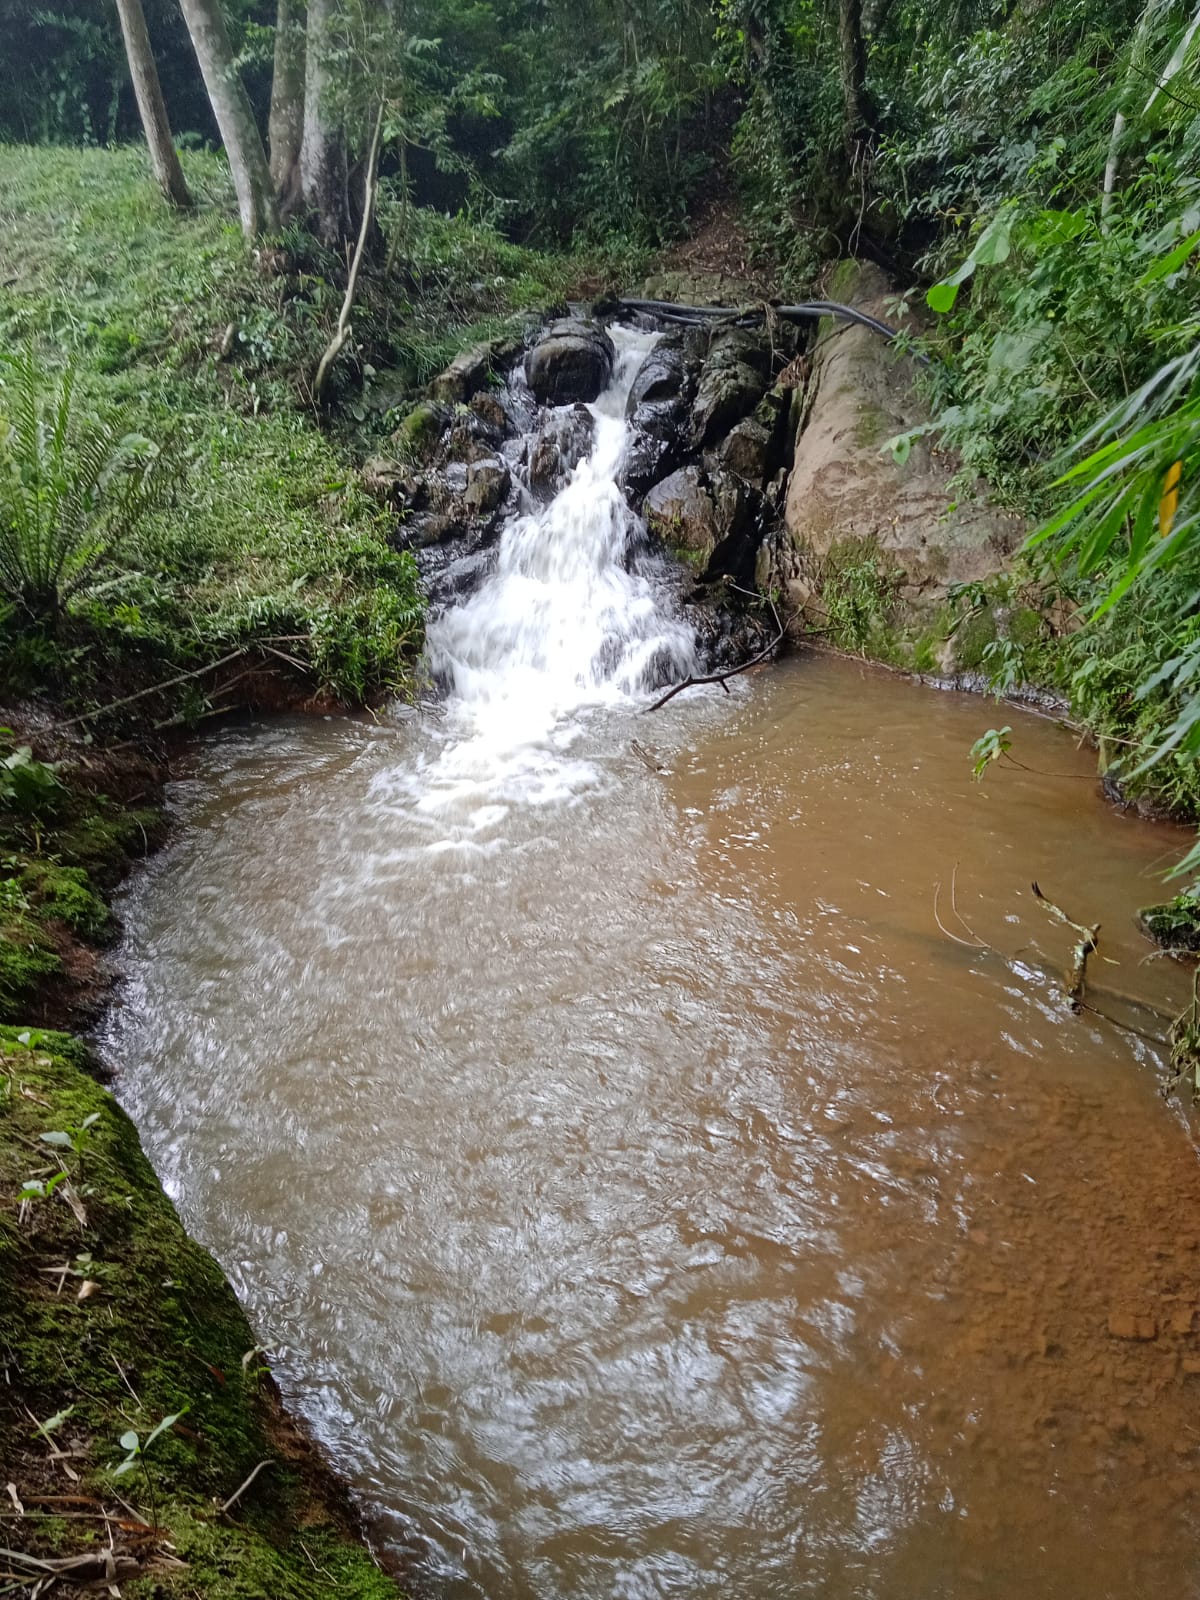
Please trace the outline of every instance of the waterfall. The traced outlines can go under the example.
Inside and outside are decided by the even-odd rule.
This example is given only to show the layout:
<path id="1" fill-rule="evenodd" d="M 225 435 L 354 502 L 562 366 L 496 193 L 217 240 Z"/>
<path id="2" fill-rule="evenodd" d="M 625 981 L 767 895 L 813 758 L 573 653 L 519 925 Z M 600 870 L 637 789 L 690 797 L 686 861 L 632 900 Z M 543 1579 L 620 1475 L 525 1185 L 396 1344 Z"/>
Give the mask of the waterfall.
<path id="1" fill-rule="evenodd" d="M 448 686 L 444 745 L 436 760 L 420 773 L 421 811 L 468 813 L 481 828 L 495 819 L 495 803 L 540 803 L 567 798 L 595 781 L 596 767 L 571 755 L 589 708 L 629 706 L 649 689 L 685 675 L 697 666 L 694 633 L 683 621 L 665 612 L 651 585 L 629 559 L 643 531 L 617 483 L 629 436 L 624 409 L 632 381 L 657 335 L 618 327 L 611 330 L 616 352 L 612 380 L 590 409 L 596 422 L 592 448 L 551 503 L 536 513 L 514 516 L 502 531 L 496 567 L 470 599 L 445 611 L 428 627 L 427 654 L 431 672 Z"/>

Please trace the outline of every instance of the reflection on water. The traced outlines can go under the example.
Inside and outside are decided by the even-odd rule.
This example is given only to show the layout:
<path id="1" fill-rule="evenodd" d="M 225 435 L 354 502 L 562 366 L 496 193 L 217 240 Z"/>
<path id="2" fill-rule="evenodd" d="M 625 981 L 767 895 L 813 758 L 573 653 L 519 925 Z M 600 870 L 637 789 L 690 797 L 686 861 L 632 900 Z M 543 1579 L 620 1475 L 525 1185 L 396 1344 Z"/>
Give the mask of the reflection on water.
<path id="1" fill-rule="evenodd" d="M 641 719 L 619 705 L 594 709 L 571 730 L 589 781 L 551 803 L 502 806 L 471 825 L 421 811 L 410 775 L 439 761 L 455 734 L 435 723 L 295 723 L 220 734 L 199 749 L 176 844 L 142 873 L 127 900 L 129 987 L 107 1043 L 125 1071 L 118 1087 L 187 1222 L 232 1274 L 285 1387 L 430 1593 L 440 1597 L 877 1597 L 882 1600 L 1200 1596 L 1194 1537 L 1200 1466 L 1200 1175 L 1188 1129 L 1157 1096 L 1158 1052 L 1061 1000 L 1070 937 L 1031 902 L 1030 879 L 1101 933 L 1103 1001 L 1149 1033 L 1162 1021 L 1119 995 L 1171 1010 L 1186 978 L 1163 961 L 1148 965 L 1131 921 L 1180 839 L 1112 812 L 1095 797 L 1091 758 L 1048 725 L 1007 712 L 1027 765 L 972 783 L 966 753 L 989 708 L 839 662 L 809 658 Z M 669 770 L 655 775 L 629 749 L 636 735 Z"/>

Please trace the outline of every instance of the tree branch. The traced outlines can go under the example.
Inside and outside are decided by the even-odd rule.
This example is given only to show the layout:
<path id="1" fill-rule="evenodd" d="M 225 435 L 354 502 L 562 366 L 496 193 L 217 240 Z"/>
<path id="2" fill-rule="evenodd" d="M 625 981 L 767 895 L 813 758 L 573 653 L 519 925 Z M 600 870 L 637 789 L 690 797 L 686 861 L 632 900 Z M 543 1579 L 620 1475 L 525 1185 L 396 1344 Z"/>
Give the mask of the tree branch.
<path id="1" fill-rule="evenodd" d="M 319 402 L 333 364 L 351 336 L 350 316 L 353 306 L 358 279 L 373 216 L 378 184 L 378 166 L 385 104 L 381 100 L 377 112 L 367 159 L 363 212 L 344 297 L 335 332 L 319 363 L 313 385 L 313 400 Z"/>

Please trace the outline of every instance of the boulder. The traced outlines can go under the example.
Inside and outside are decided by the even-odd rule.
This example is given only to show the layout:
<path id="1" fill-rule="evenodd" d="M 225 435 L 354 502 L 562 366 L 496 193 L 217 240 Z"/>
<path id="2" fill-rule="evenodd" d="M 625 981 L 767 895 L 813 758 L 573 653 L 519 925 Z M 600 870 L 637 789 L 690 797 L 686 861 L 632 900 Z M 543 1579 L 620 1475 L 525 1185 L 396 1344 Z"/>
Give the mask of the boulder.
<path id="1" fill-rule="evenodd" d="M 530 389 L 540 402 L 556 405 L 593 401 L 611 378 L 615 356 L 613 344 L 606 332 L 596 324 L 581 319 L 567 318 L 552 324 L 525 357 L 525 376 Z"/>
<path id="2" fill-rule="evenodd" d="M 765 426 L 753 417 L 746 417 L 736 424 L 717 447 L 716 456 L 723 467 L 747 484 L 762 487 L 767 475 L 772 435 Z"/>
<path id="3" fill-rule="evenodd" d="M 492 340 L 462 350 L 444 371 L 437 375 L 428 386 L 429 398 L 438 403 L 447 406 L 463 404 L 486 384 L 489 372 L 496 357 Z"/>
<path id="4" fill-rule="evenodd" d="M 632 497 L 642 493 L 683 461 L 690 447 L 690 410 L 695 391 L 700 359 L 700 338 L 695 334 L 672 333 L 662 338 L 648 354 L 633 381 L 625 409 L 631 435 L 622 471 L 622 482 Z"/>
<path id="5" fill-rule="evenodd" d="M 781 582 L 801 605 L 819 587 L 821 568 L 832 552 L 853 559 L 856 548 L 893 571 L 901 624 L 924 622 L 942 605 L 951 585 L 986 579 L 1002 570 L 1023 536 L 1020 520 L 988 504 L 982 485 L 951 493 L 950 482 L 957 464 L 942 451 L 935 453 L 924 438 L 916 440 L 905 464 L 897 465 L 885 441 L 928 420 L 929 414 L 916 393 L 914 363 L 877 334 L 857 325 L 822 322 L 806 396 L 805 416 L 798 433 L 772 581 Z M 891 288 L 880 269 L 868 264 L 844 263 L 831 286 L 830 296 L 886 319 Z"/>
<path id="6" fill-rule="evenodd" d="M 594 419 L 584 404 L 577 404 L 568 409 L 555 411 L 548 415 L 539 430 L 530 452 L 528 474 L 530 486 L 541 491 L 554 491 L 562 487 L 568 475 L 591 450 L 594 434 Z"/>
<path id="7" fill-rule="evenodd" d="M 413 461 L 427 460 L 434 454 L 444 432 L 449 425 L 453 414 L 450 408 L 434 401 L 424 400 L 413 407 L 401 421 L 392 436 L 392 440 L 402 458 Z"/>
<path id="8" fill-rule="evenodd" d="M 507 465 L 498 455 L 474 461 L 468 466 L 466 487 L 463 496 L 465 505 L 473 513 L 487 513 L 495 510 L 503 503 L 508 494 L 511 484 L 511 475 Z"/>
<path id="9" fill-rule="evenodd" d="M 689 549 L 707 558 L 711 555 L 720 535 L 714 501 L 704 484 L 701 469 L 692 464 L 675 472 L 651 488 L 644 501 L 643 514 L 648 530 L 668 546 Z"/>
<path id="10" fill-rule="evenodd" d="M 692 436 L 695 447 L 704 447 L 717 441 L 739 421 L 754 411 L 768 386 L 770 367 L 770 352 L 761 335 L 743 329 L 731 329 L 714 336 L 700 379 L 692 411 Z"/>

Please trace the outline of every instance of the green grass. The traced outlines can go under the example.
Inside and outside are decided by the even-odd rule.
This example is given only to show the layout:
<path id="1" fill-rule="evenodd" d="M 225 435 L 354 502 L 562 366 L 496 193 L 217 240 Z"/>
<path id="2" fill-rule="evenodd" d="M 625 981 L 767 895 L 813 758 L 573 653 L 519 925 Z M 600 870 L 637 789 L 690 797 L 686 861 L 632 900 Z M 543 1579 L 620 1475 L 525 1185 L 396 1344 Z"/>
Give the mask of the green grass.
<path id="1" fill-rule="evenodd" d="M 285 273 L 259 271 L 237 231 L 226 170 L 214 156 L 189 155 L 187 174 L 200 203 L 194 216 L 177 216 L 160 202 L 140 150 L 0 149 L 0 348 L 32 346 L 48 369 L 68 358 L 78 364 L 81 406 L 105 412 L 124 407 L 132 426 L 176 448 L 186 467 L 173 505 L 115 554 L 91 598 L 83 595 L 53 639 L 8 627 L 3 663 L 11 691 L 43 690 L 72 710 L 271 639 L 307 670 L 258 655 L 276 673 L 353 702 L 405 689 L 420 631 L 421 603 L 412 559 L 389 549 L 378 508 L 360 487 L 351 454 L 325 432 L 304 400 L 304 380 L 316 361 L 337 296 L 336 284 L 302 264 Z M 180 691 L 153 710 L 200 710 L 211 692 L 207 685 Z"/>

